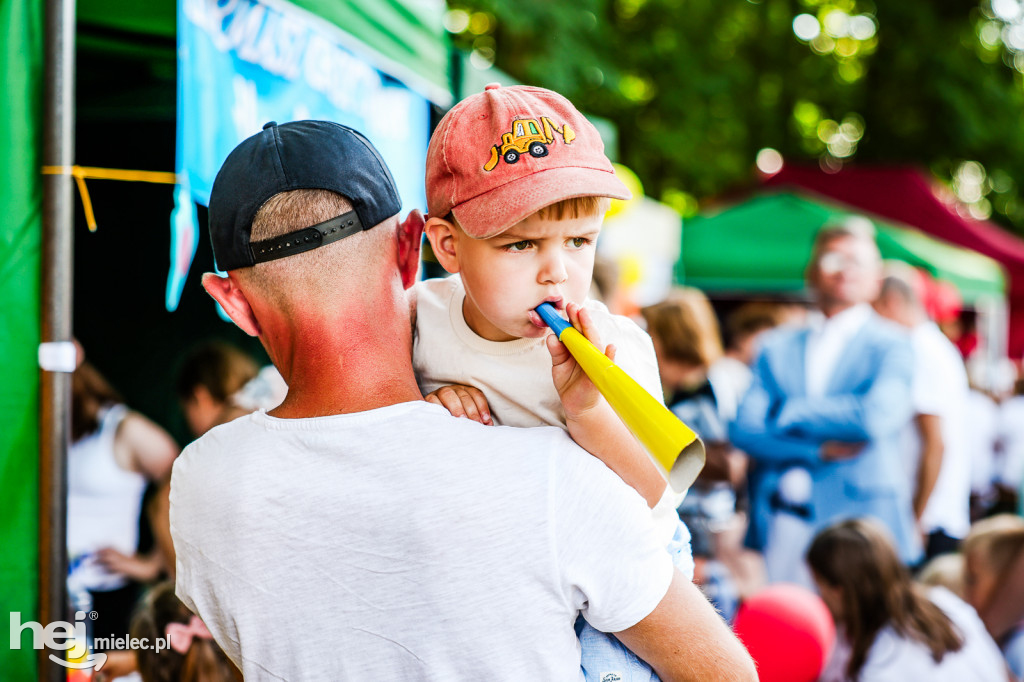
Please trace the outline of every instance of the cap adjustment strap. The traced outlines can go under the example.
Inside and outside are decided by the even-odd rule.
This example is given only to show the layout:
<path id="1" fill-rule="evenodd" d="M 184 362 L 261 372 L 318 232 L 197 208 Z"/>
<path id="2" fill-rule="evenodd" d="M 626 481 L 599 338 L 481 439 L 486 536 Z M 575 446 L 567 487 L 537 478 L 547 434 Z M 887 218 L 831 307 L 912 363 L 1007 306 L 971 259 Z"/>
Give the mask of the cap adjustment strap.
<path id="1" fill-rule="evenodd" d="M 363 227 L 355 210 L 324 222 L 270 239 L 251 243 L 250 248 L 254 263 L 265 262 L 308 251 L 333 242 L 362 231 Z"/>

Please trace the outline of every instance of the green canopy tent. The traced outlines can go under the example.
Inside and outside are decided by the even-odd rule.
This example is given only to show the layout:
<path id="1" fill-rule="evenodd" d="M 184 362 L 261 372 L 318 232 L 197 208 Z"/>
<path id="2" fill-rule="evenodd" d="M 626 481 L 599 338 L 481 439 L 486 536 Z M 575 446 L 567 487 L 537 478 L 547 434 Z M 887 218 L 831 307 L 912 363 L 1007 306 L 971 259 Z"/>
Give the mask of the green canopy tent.
<path id="1" fill-rule="evenodd" d="M 957 287 L 965 303 L 973 304 L 985 297 L 1002 297 L 1005 290 L 1004 272 L 996 261 L 975 252 L 945 243 L 916 230 L 864 215 L 855 209 L 790 192 L 765 192 L 716 212 L 708 212 L 686 222 L 683 231 L 683 255 L 676 269 L 676 281 L 714 294 L 796 294 L 804 289 L 804 269 L 810 257 L 814 236 L 823 226 L 858 215 L 870 220 L 876 228 L 876 238 L 883 258 L 899 260 L 924 269 L 937 279 L 949 281 Z"/>
<path id="2" fill-rule="evenodd" d="M 442 27 L 443 3 L 405 2 L 398 0 L 290 0 L 292 4 L 341 28 L 358 41 L 360 52 L 368 56 L 374 65 L 404 82 L 438 104 L 445 105 L 451 102 L 449 75 L 449 46 Z M 122 42 L 127 49 L 140 48 L 132 36 L 144 35 L 174 39 L 176 32 L 176 4 L 174 0 L 150 0 L 146 2 L 133 2 L 129 0 L 80 0 L 76 8 L 79 25 L 104 29 L 106 36 L 89 35 L 87 39 L 93 41 Z"/>
<path id="3" fill-rule="evenodd" d="M 41 383 L 36 356 L 41 338 L 67 340 L 71 324 L 53 325 L 70 298 L 69 274 L 57 284 L 47 275 L 47 290 L 40 287 L 41 275 L 54 260 L 45 256 L 55 250 L 65 256 L 57 270 L 69 264 L 70 228 L 52 228 L 74 214 L 69 176 L 60 176 L 63 209 L 44 208 L 42 165 L 89 164 L 89 159 L 68 158 L 73 147 L 73 87 L 73 46 L 68 39 L 73 34 L 79 49 L 111 55 L 113 68 L 102 73 L 79 73 L 79 99 L 84 89 L 97 101 L 97 88 L 103 87 L 104 106 L 123 119 L 134 114 L 141 118 L 173 115 L 176 0 L 79 0 L 76 6 L 60 0 L 0 0 L 0 25 L 6 38 L 0 56 L 6 90 L 0 126 L 0 176 L 0 209 L 6 218 L 0 226 L 0 285 L 6 297 L 5 313 L 0 316 L 1 373 L 0 400 L 6 418 L 0 441 L 0 537 L 4 537 L 4 551 L 0 553 L 0 612 L 21 612 L 21 622 L 42 619 L 38 586 L 38 575 L 47 568 L 60 583 L 59 566 L 40 566 L 40 557 L 63 543 L 62 522 L 48 528 L 39 517 L 59 519 L 59 506 L 49 505 L 39 491 L 40 481 L 57 480 L 40 473 L 40 451 L 57 467 L 52 436 L 40 437 L 40 403 L 59 424 L 52 432 L 62 436 L 66 402 L 59 396 L 68 384 L 50 380 L 61 372 L 45 372 Z M 441 106 L 450 103 L 449 45 L 442 26 L 444 3 L 403 2 L 399 0 L 293 0 L 292 4 L 352 35 L 351 49 L 367 61 Z M 0 648 L 2 679 L 39 679 L 36 652 L 26 646 L 32 636 L 23 632 L 21 649 Z M 44 150 L 44 139 L 55 126 L 67 125 L 61 143 L 60 160 Z M 60 101 L 43 90 L 54 83 L 46 61 L 62 63 Z M 168 214 L 144 217 L 154 230 L 166 230 Z M 4 616 L 0 637 L 9 642 L 9 619 Z M 150 77 L 143 92 L 136 77 L 142 72 Z M 51 28 L 57 24 L 72 28 L 61 35 Z M 50 227 L 44 237 L 44 213 L 47 217 Z"/>

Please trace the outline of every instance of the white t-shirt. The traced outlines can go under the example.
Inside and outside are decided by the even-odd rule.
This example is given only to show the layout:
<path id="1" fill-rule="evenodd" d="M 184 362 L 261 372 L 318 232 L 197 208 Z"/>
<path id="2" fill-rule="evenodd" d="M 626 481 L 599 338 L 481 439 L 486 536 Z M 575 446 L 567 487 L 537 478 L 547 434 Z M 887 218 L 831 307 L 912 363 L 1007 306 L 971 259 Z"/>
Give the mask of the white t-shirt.
<path id="1" fill-rule="evenodd" d="M 1024 396 L 1015 395 L 1002 403 L 999 408 L 999 436 L 1002 446 L 1002 457 L 997 461 L 995 473 L 995 480 L 1013 490 L 1019 490 L 1024 476 Z"/>
<path id="2" fill-rule="evenodd" d="M 939 475 L 922 517 L 921 524 L 926 532 L 942 530 L 951 537 L 963 538 L 969 530 L 969 504 L 971 477 L 970 446 L 967 422 L 969 394 L 968 380 L 962 358 L 956 348 L 933 322 L 925 322 L 914 327 L 910 333 L 914 357 L 914 368 L 912 384 L 912 397 L 915 414 L 935 415 L 939 417 L 944 448 Z M 921 442 L 916 423 L 910 422 L 904 432 L 904 445 L 908 458 L 908 474 L 915 483 L 920 459 Z"/>
<path id="3" fill-rule="evenodd" d="M 1007 679 L 1002 655 L 972 607 L 942 587 L 933 587 L 928 592 L 929 599 L 945 612 L 963 638 L 963 646 L 959 651 L 947 653 L 939 664 L 934 661 L 929 648 L 914 639 L 903 637 L 891 627 L 883 628 L 877 635 L 859 675 L 859 682 L 906 682 L 910 680 L 921 680 L 929 682 L 996 682 Z M 846 672 L 851 650 L 840 634 L 837 638 L 835 649 L 818 682 L 841 682 L 847 679 Z"/>
<path id="4" fill-rule="evenodd" d="M 109 571 L 96 559 L 97 550 L 110 547 L 130 556 L 137 551 L 139 521 L 147 479 L 139 473 L 125 469 L 115 460 L 114 445 L 117 432 L 128 411 L 124 405 L 111 405 L 101 412 L 97 429 L 71 445 L 68 451 L 67 544 L 70 563 L 69 582 L 73 587 L 97 591 L 110 591 L 122 587 L 128 581 L 123 574 Z"/>
<path id="5" fill-rule="evenodd" d="M 809 317 L 811 330 L 807 340 L 805 362 L 806 391 L 808 397 L 820 397 L 825 395 L 829 382 L 841 356 L 854 336 L 874 314 L 869 304 L 857 304 L 829 318 L 819 314 Z"/>
<path id="6" fill-rule="evenodd" d="M 971 488 L 974 493 L 984 496 L 990 494 L 997 476 L 997 443 L 999 439 L 999 425 L 1000 407 L 991 397 L 980 391 L 971 389 L 968 396 L 968 409 L 966 422 L 968 429 L 968 441 L 970 445 L 971 463 Z"/>
<path id="7" fill-rule="evenodd" d="M 491 427 L 452 417 L 441 407 L 417 401 L 359 413 L 307 419 L 276 419 L 260 411 L 215 428 L 185 449 L 173 468 L 170 521 L 177 557 L 177 594 L 204 622 L 247 679 L 334 680 L 582 680 L 579 646 L 572 626 L 579 611 L 600 631 L 622 631 L 649 615 L 665 595 L 673 574 L 672 561 L 655 534 L 645 502 L 599 461 L 580 450 L 562 430 Z"/>

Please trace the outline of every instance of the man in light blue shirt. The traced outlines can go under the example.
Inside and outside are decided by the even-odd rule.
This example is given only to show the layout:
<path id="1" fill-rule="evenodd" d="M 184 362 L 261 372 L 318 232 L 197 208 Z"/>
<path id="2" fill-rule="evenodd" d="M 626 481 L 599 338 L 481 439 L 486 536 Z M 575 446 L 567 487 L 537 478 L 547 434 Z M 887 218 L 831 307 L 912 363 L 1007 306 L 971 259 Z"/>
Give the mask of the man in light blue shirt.
<path id="1" fill-rule="evenodd" d="M 814 532 L 843 518 L 872 516 L 885 524 L 893 535 L 902 559 L 910 564 L 919 560 L 921 548 L 911 509 L 910 486 L 899 451 L 901 430 L 911 417 L 912 351 L 907 333 L 874 313 L 869 304 L 878 296 L 882 275 L 881 258 L 867 221 L 825 228 L 817 236 L 806 276 L 822 316 L 806 328 L 782 328 L 766 335 L 755 367 L 753 383 L 742 402 L 731 430 L 733 443 L 748 453 L 755 464 L 751 477 L 751 520 L 747 544 L 766 553 L 770 579 L 810 583 L 802 557 Z"/>

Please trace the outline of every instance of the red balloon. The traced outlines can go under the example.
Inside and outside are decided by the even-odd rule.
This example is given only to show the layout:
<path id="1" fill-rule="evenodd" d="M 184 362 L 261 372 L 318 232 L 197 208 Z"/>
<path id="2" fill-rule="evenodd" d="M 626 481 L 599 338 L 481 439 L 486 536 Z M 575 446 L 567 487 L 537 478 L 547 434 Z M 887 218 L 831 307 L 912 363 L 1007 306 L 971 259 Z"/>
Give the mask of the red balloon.
<path id="1" fill-rule="evenodd" d="M 778 584 L 767 587 L 744 602 L 739 609 L 735 619 L 733 629 L 749 651 L 757 666 L 761 682 L 812 682 L 818 679 L 831 652 L 835 639 L 835 626 L 826 605 L 819 596 L 802 587 L 786 584 Z"/>

